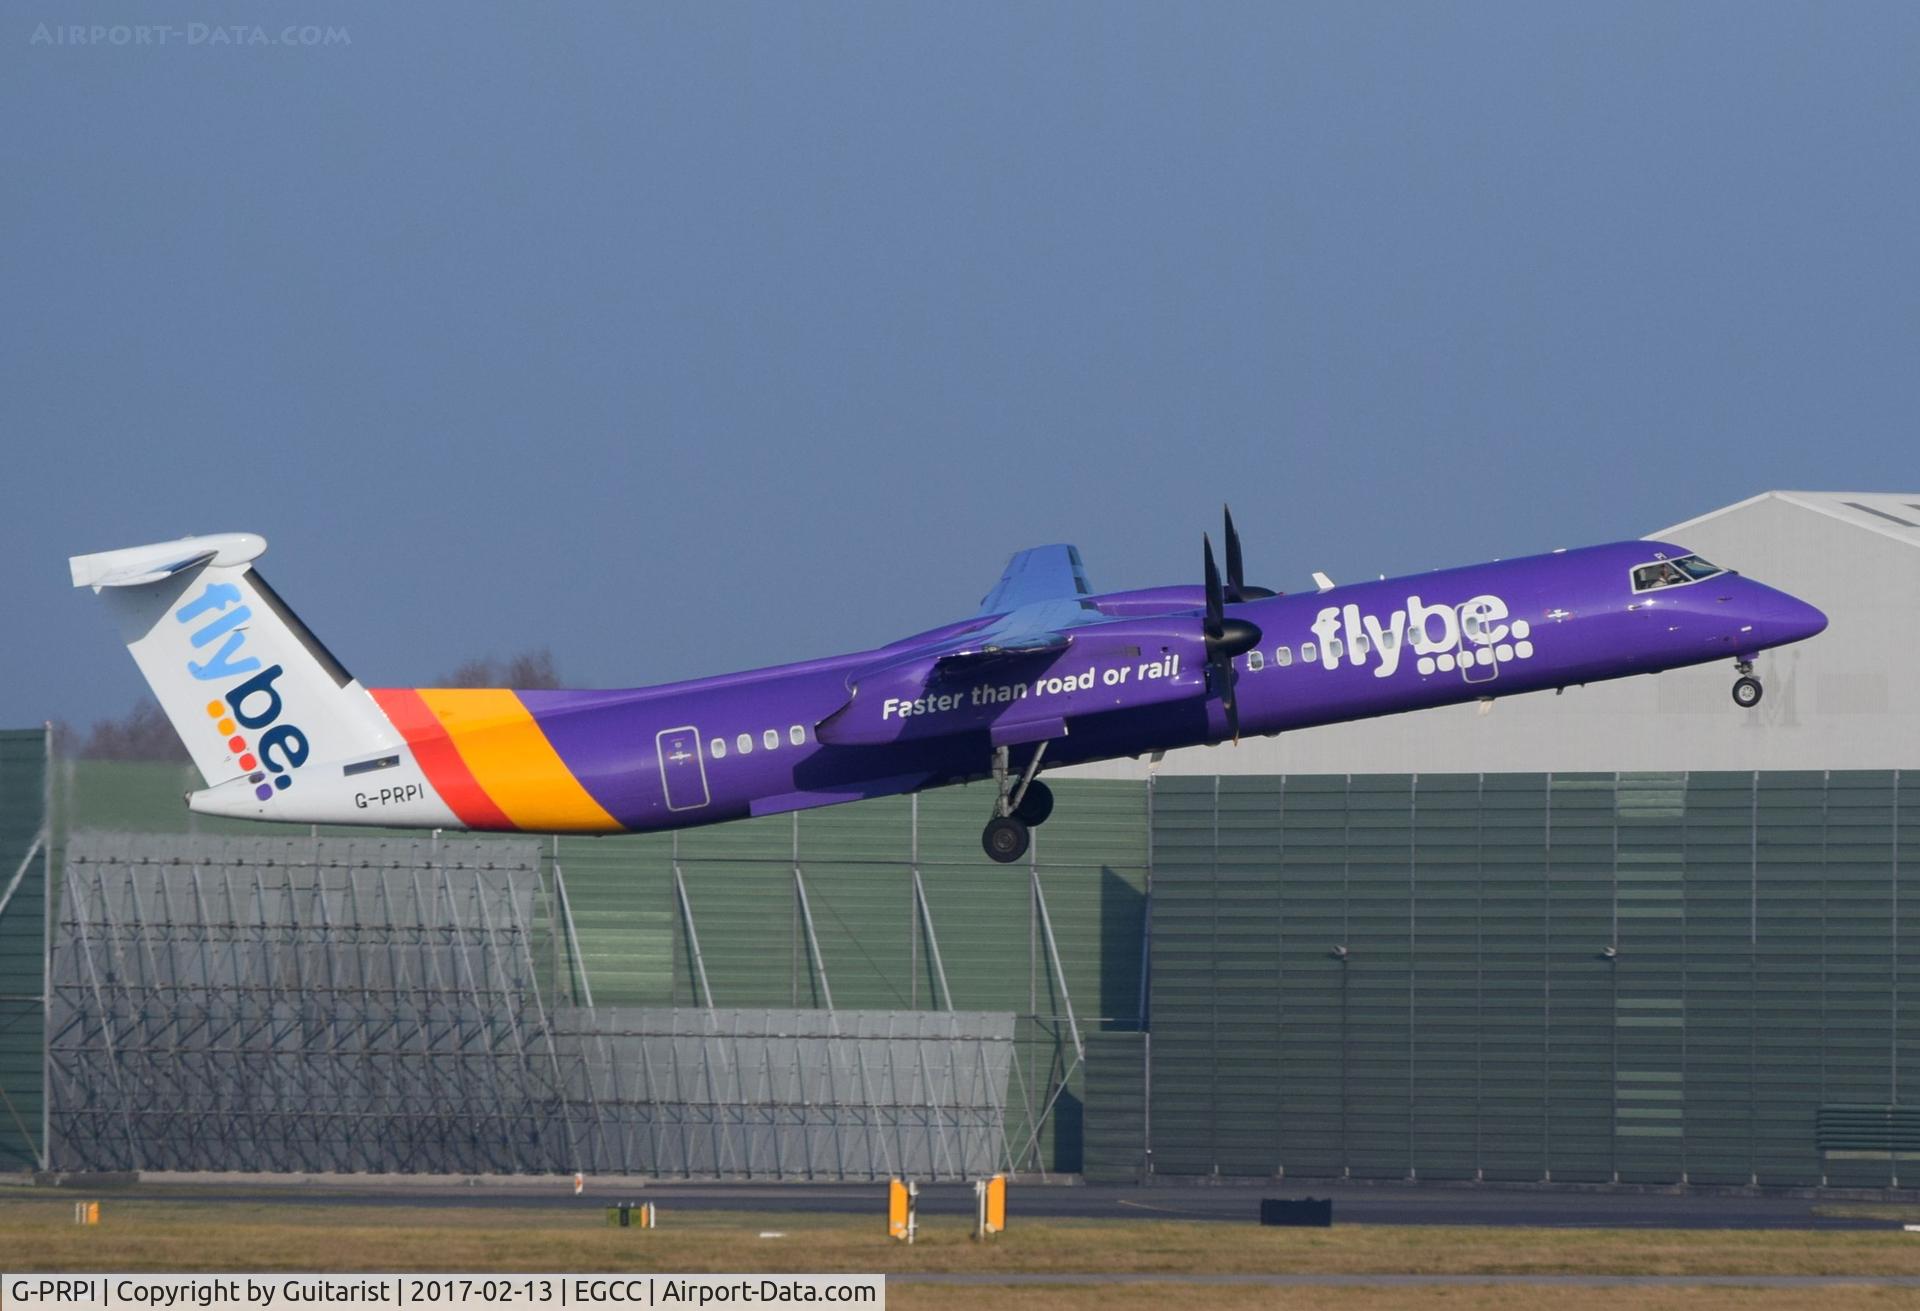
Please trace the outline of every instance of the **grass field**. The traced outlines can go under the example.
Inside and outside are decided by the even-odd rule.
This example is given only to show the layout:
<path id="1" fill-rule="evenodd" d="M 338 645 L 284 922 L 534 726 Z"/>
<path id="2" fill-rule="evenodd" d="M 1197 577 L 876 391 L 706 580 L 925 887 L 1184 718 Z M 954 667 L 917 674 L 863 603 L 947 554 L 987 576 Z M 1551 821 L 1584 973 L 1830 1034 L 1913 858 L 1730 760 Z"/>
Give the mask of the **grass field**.
<path id="1" fill-rule="evenodd" d="M 1007 1273 L 1548 1275 L 1552 1274 L 1920 1276 L 1920 1237 L 1899 1232 L 1501 1229 L 1488 1227 L 1354 1226 L 1308 1231 L 1188 1221 L 1012 1221 L 1007 1232 L 989 1245 L 971 1242 L 964 1218 L 933 1219 L 911 1249 L 886 1238 L 882 1217 L 664 1211 L 659 1231 L 608 1229 L 597 1210 L 329 1205 L 292 1201 L 261 1205 L 105 1198 L 97 1229 L 71 1224 L 72 1195 L 12 1190 L 0 1194 L 0 1270 L 561 1271 Z M 1257 1306 L 1324 1307 L 1360 1311 L 1403 1306 L 1494 1309 L 1538 1307 L 1550 1296 L 1557 1311 L 1633 1307 L 1875 1308 L 1920 1305 L 1914 1289 L 1838 1288 L 1766 1290 L 1748 1288 L 1556 1289 L 1498 1286 L 1429 1288 L 1277 1288 L 1167 1285 L 1078 1287 L 893 1285 L 888 1300 L 897 1307 L 1099 1308 L 1104 1311 L 1203 1304 L 1224 1311 Z"/>

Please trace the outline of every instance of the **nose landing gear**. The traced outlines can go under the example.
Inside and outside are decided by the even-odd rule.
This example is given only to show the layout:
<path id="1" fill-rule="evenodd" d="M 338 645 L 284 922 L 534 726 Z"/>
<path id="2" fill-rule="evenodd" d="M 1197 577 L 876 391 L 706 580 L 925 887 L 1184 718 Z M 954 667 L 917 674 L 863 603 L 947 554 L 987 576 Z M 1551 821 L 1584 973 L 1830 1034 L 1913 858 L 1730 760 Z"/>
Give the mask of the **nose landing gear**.
<path id="1" fill-rule="evenodd" d="M 1732 685 L 1732 696 L 1736 704 L 1744 709 L 1750 709 L 1758 705 L 1762 698 L 1764 689 L 1760 681 L 1752 675 L 1753 665 L 1751 659 L 1742 658 L 1736 661 L 1736 668 L 1740 676 Z"/>

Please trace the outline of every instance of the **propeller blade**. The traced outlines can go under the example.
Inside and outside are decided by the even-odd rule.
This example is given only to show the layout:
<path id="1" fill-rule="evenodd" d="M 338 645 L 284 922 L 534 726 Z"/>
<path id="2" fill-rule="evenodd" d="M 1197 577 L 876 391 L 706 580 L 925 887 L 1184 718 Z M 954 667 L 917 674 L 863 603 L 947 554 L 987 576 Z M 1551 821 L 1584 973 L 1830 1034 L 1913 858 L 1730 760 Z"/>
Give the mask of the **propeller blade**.
<path id="1" fill-rule="evenodd" d="M 1209 690 L 1220 699 L 1230 736 L 1237 743 L 1241 733 L 1234 683 L 1233 659 L 1258 644 L 1262 637 L 1261 629 L 1242 618 L 1228 619 L 1224 613 L 1226 597 L 1209 538 L 1203 534 L 1203 552 L 1206 601 L 1203 630 L 1207 660 Z M 1229 569 L 1237 567 L 1238 540 L 1228 519 Z"/>
<path id="2" fill-rule="evenodd" d="M 1205 597 L 1205 611 L 1204 630 L 1208 639 L 1218 639 L 1224 633 L 1224 600 L 1220 575 L 1216 564 L 1209 537 L 1203 534 Z"/>
<path id="3" fill-rule="evenodd" d="M 1243 600 L 1244 574 L 1241 542 L 1233 521 L 1229 506 L 1223 505 L 1225 535 L 1226 599 L 1230 602 L 1237 603 Z"/>
<path id="4" fill-rule="evenodd" d="M 1271 589 L 1258 586 L 1249 586 L 1245 581 L 1241 543 L 1228 506 L 1223 505 L 1226 560 L 1225 601 L 1235 604 L 1251 600 L 1265 599 L 1278 595 Z"/>

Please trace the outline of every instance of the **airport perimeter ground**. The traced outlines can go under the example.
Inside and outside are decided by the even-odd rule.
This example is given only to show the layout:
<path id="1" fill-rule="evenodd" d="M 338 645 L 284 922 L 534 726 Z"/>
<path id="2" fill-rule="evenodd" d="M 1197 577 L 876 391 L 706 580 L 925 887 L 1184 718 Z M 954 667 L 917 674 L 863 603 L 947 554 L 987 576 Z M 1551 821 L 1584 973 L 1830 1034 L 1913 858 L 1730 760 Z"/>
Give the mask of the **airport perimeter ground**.
<path id="1" fill-rule="evenodd" d="M 1434 1189 L 1016 1189 L 1007 1232 L 989 1245 L 971 1242 L 967 1189 L 935 1189 L 924 1202 L 920 1240 L 910 1249 L 885 1237 L 881 1188 L 675 1185 L 617 1189 L 597 1181 L 578 1199 L 563 1184 L 284 1187 L 227 1179 L 87 1190 L 104 1204 L 97 1229 L 72 1224 L 73 1188 L 0 1184 L 0 1270 L 90 1270 L 888 1272 L 890 1303 L 908 1309 L 970 1306 L 1091 1308 L 1236 1307 L 1535 1307 L 1551 1298 L 1557 1311 L 1616 1306 L 1834 1308 L 1920 1306 L 1920 1236 L 1900 1229 L 1920 1207 L 1783 1198 L 1580 1195 Z M 1336 1194 L 1336 1226 L 1330 1230 L 1261 1228 L 1253 1220 L 1262 1193 L 1327 1195 Z M 641 1191 L 661 1206 L 662 1228 L 653 1232 L 605 1227 L 605 1203 Z"/>

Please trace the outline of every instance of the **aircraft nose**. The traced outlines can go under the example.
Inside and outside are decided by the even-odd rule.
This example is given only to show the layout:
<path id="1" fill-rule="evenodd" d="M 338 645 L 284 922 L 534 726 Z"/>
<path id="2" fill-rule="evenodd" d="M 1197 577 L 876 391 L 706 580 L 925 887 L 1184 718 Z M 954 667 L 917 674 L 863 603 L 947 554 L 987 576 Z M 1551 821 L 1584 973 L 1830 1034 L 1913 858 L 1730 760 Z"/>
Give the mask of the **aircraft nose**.
<path id="1" fill-rule="evenodd" d="M 1787 593 L 1762 587 L 1753 618 L 1754 636 L 1760 639 L 1754 645 L 1769 647 L 1783 645 L 1808 639 L 1824 631 L 1828 625 L 1828 617 L 1818 608 Z"/>

